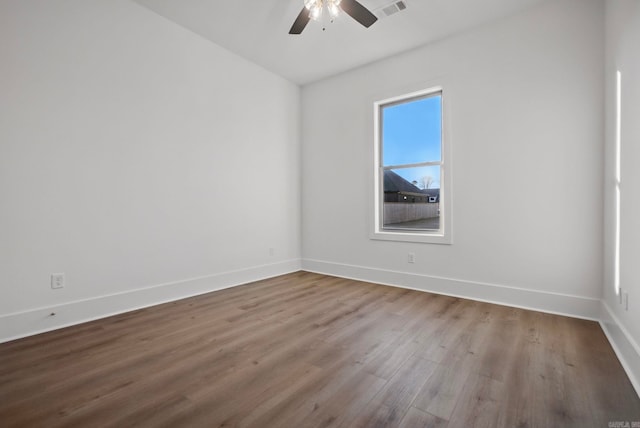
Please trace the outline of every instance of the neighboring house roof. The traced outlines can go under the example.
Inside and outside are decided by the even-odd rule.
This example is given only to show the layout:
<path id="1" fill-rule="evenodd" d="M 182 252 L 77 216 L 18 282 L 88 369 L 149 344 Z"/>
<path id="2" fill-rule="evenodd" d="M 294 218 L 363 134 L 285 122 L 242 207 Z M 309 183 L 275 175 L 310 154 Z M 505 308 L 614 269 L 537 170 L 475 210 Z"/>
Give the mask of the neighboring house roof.
<path id="1" fill-rule="evenodd" d="M 384 170 L 384 192 L 398 193 L 420 195 L 439 196 L 440 189 L 421 189 L 400 176 L 396 173 L 390 170 Z"/>
<path id="2" fill-rule="evenodd" d="M 384 170 L 384 191 L 387 192 L 417 193 L 421 193 L 421 189 L 406 180 L 400 176 L 396 173 L 390 170 Z"/>
<path id="3" fill-rule="evenodd" d="M 431 189 L 421 189 L 420 192 L 426 194 L 432 197 L 438 197 L 440 193 L 440 189 L 438 188 L 435 188 Z"/>

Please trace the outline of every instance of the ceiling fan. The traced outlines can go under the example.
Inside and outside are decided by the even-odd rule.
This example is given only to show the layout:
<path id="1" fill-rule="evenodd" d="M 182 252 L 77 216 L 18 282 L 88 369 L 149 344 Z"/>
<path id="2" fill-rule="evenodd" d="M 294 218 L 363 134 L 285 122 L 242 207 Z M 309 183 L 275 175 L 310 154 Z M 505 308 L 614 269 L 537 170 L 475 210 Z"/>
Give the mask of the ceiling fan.
<path id="1" fill-rule="evenodd" d="M 294 22 L 288 34 L 301 34 L 304 29 L 310 20 L 319 20 L 322 18 L 323 10 L 326 9 L 331 20 L 338 16 L 341 10 L 367 28 L 377 21 L 377 17 L 365 7 L 355 0 L 304 0 L 304 7 Z"/>

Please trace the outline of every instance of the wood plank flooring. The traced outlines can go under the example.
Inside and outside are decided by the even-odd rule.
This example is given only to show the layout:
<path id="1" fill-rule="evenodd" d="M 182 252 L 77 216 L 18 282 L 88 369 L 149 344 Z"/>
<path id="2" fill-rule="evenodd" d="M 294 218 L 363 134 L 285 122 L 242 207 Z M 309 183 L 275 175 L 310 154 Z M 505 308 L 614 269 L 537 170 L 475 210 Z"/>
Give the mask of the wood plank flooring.
<path id="1" fill-rule="evenodd" d="M 597 323 L 467 300 L 303 272 L 291 274 L 100 320 L 0 345 L 0 427 L 100 427 L 144 426 L 155 427 L 448 427 L 607 427 L 610 422 L 640 422 L 640 401 Z"/>

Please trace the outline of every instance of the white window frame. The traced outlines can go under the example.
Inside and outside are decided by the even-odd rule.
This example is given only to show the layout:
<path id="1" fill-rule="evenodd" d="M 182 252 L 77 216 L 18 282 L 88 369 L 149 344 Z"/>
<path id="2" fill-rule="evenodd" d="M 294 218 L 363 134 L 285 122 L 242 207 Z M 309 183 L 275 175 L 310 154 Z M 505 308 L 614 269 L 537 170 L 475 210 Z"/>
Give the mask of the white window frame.
<path id="1" fill-rule="evenodd" d="M 373 102 L 373 200 L 370 239 L 381 240 L 438 244 L 452 244 L 452 220 L 451 209 L 452 205 L 451 144 L 449 120 L 450 116 L 449 100 L 443 84 L 428 85 L 428 88 L 378 100 Z M 434 230 L 385 229 L 382 225 L 382 218 L 384 205 L 383 186 L 383 179 L 384 169 L 382 161 L 382 134 L 381 111 L 386 106 L 406 102 L 430 96 L 437 93 L 441 95 L 442 122 L 441 151 L 441 162 L 436 162 L 440 167 L 440 230 Z"/>

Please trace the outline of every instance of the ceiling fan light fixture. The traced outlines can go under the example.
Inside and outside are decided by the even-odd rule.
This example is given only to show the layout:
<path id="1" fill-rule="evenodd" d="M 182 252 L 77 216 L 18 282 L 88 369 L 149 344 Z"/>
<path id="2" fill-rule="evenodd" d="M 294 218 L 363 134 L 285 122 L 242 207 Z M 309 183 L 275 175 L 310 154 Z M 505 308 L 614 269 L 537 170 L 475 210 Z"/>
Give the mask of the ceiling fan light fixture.
<path id="1" fill-rule="evenodd" d="M 341 0 L 328 0 L 327 3 L 327 8 L 331 19 L 335 19 L 340 13 L 340 10 L 339 5 Z"/>
<path id="2" fill-rule="evenodd" d="M 302 32 L 310 20 L 320 21 L 322 19 L 323 11 L 326 7 L 331 23 L 342 11 L 366 28 L 370 27 L 378 18 L 356 0 L 304 0 L 304 6 L 291 27 L 289 34 L 297 35 L 303 33 Z"/>
<path id="3" fill-rule="evenodd" d="M 320 20 L 322 16 L 322 10 L 323 10 L 321 6 L 319 7 L 316 6 L 312 7 L 310 14 L 311 19 L 315 20 L 316 21 Z"/>
<path id="4" fill-rule="evenodd" d="M 305 7 L 309 12 L 309 18 L 310 18 L 316 21 L 321 19 L 322 15 L 323 5 L 323 0 L 305 0 Z"/>

